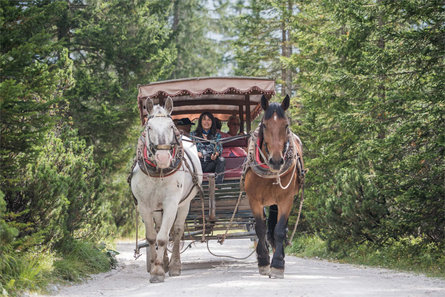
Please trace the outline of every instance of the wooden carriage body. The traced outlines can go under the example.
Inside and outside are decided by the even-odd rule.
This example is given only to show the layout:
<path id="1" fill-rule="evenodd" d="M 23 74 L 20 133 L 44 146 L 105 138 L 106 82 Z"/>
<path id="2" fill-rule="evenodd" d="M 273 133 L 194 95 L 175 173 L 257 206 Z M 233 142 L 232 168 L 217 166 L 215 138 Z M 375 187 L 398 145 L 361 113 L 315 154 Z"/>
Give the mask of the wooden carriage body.
<path id="1" fill-rule="evenodd" d="M 156 82 L 139 86 L 138 101 L 141 123 L 144 123 L 144 119 L 147 114 L 144 104 L 147 98 L 153 99 L 154 104 L 163 105 L 166 98 L 171 97 L 174 103 L 172 118 L 177 119 L 187 117 L 192 121 L 198 119 L 202 112 L 209 111 L 221 121 L 226 121 L 233 113 L 240 118 L 240 131 L 248 135 L 252 128 L 252 122 L 261 112 L 260 104 L 262 95 L 269 99 L 275 94 L 275 84 L 273 80 L 265 78 L 245 77 L 200 77 Z M 207 239 L 215 239 L 225 232 L 230 221 L 240 194 L 240 180 L 242 173 L 242 167 L 247 157 L 225 157 L 225 168 L 224 183 L 215 188 L 215 175 L 211 173 L 205 173 L 203 182 L 204 198 L 205 229 Z M 255 237 L 254 227 L 254 221 L 247 198 L 243 195 L 239 203 L 238 209 L 232 222 L 227 238 L 236 237 L 236 238 Z M 200 239 L 203 231 L 202 218 L 202 203 L 199 195 L 192 200 L 188 217 L 186 222 L 184 239 Z M 247 147 L 247 137 L 224 143 L 223 147 Z"/>

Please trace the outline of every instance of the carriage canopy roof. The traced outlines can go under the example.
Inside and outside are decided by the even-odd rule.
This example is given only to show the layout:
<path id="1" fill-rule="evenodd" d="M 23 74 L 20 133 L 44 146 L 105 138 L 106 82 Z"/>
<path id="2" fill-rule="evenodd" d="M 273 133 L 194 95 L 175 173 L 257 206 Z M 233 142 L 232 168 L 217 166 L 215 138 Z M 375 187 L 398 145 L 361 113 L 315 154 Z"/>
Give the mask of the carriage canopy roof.
<path id="1" fill-rule="evenodd" d="M 252 121 L 261 111 L 260 103 L 262 94 L 269 99 L 275 94 L 275 85 L 274 80 L 265 78 L 245 77 L 202 77 L 196 78 L 181 79 L 155 82 L 139 86 L 138 103 L 142 123 L 144 117 L 147 113 L 145 107 L 145 101 L 148 97 L 153 100 L 154 104 L 158 104 L 163 105 L 166 98 L 169 96 L 173 99 L 174 105 L 172 116 L 175 119 L 187 117 L 191 120 L 197 119 L 202 112 L 209 111 L 221 120 L 225 121 L 233 114 L 239 115 L 243 121 Z"/>

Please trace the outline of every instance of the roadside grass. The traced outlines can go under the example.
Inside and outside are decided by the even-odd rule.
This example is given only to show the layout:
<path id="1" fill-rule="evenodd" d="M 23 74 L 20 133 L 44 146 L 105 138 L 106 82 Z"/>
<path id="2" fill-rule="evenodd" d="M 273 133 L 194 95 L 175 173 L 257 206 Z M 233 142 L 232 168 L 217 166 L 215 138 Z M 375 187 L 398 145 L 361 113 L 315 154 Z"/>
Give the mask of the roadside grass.
<path id="1" fill-rule="evenodd" d="M 57 253 L 40 250 L 27 251 L 26 253 L 10 251 L 1 255 L 0 260 L 0 296 L 20 296 L 25 292 L 52 293 L 47 291 L 50 284 L 58 284 L 70 282 L 78 282 L 86 278 L 91 274 L 107 271 L 115 267 L 116 263 L 115 257 L 116 253 L 113 250 L 107 249 L 105 244 L 98 245 L 88 242 L 74 240 L 69 243 L 65 243 Z"/>
<path id="2" fill-rule="evenodd" d="M 61 249 L 64 258 L 55 261 L 53 266 L 54 266 L 53 276 L 62 280 L 73 281 L 80 281 L 89 275 L 107 271 L 115 267 L 117 263 L 115 257 L 117 252 L 107 249 L 105 244 L 96 245 L 90 242 L 74 241 L 72 243 L 64 245 Z"/>
<path id="3" fill-rule="evenodd" d="M 0 296 L 18 296 L 24 290 L 38 291 L 47 286 L 51 279 L 52 265 L 54 256 L 49 253 L 40 251 L 41 252 L 32 251 L 24 253 L 17 251 L 16 252 L 2 253 L 0 260 Z"/>
<path id="4" fill-rule="evenodd" d="M 383 246 L 378 246 L 366 242 L 354 247 L 344 247 L 340 250 L 336 251 L 330 251 L 326 242 L 316 235 L 312 236 L 303 235 L 296 239 L 291 246 L 287 248 L 287 252 L 297 256 L 325 259 L 342 263 L 346 263 L 379 267 L 408 272 L 421 273 L 433 277 L 445 278 L 445 254 L 440 246 L 425 242 L 420 238 L 409 237 L 397 241 L 395 240 L 389 242 Z"/>

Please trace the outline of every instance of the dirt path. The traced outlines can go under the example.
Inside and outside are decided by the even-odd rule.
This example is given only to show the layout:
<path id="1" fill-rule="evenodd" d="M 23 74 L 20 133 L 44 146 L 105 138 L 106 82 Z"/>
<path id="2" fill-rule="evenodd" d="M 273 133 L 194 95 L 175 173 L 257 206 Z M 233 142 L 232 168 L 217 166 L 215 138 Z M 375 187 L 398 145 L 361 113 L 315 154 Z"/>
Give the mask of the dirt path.
<path id="1" fill-rule="evenodd" d="M 119 267 L 112 271 L 96 275 L 86 282 L 78 285 L 63 287 L 55 294 L 50 296 L 68 297 L 87 296 L 123 296 L 127 297 L 158 296 L 176 297 L 181 296 L 206 297 L 215 296 L 253 296 L 257 297 L 276 296 L 302 296 L 309 297 L 348 296 L 353 297 L 362 296 L 383 297 L 392 296 L 396 297 L 405 296 L 445 296 L 445 280 L 438 279 L 381 269 L 361 267 L 351 265 L 332 263 L 326 261 L 312 260 L 286 256 L 286 270 L 284 279 L 270 279 L 257 273 L 255 254 L 245 260 L 234 260 L 212 256 L 207 250 L 205 244 L 197 243 L 182 254 L 183 268 L 182 275 L 174 278 L 167 276 L 164 283 L 153 284 L 149 283 L 149 276 L 145 269 L 145 252 L 136 262 L 133 258 L 133 243 L 117 243 Z M 254 246 L 250 240 L 227 240 L 222 247 L 215 242 L 210 242 L 210 248 L 216 253 L 242 257 L 248 255 Z"/>

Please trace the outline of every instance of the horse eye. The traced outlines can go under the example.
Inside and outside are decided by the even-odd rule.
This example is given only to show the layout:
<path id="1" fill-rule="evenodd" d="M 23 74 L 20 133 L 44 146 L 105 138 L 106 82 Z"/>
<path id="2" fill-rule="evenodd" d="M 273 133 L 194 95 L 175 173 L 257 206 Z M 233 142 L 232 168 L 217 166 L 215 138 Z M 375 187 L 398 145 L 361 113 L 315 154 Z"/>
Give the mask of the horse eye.
<path id="1" fill-rule="evenodd" d="M 266 128 L 266 126 L 263 122 L 263 128 Z"/>

